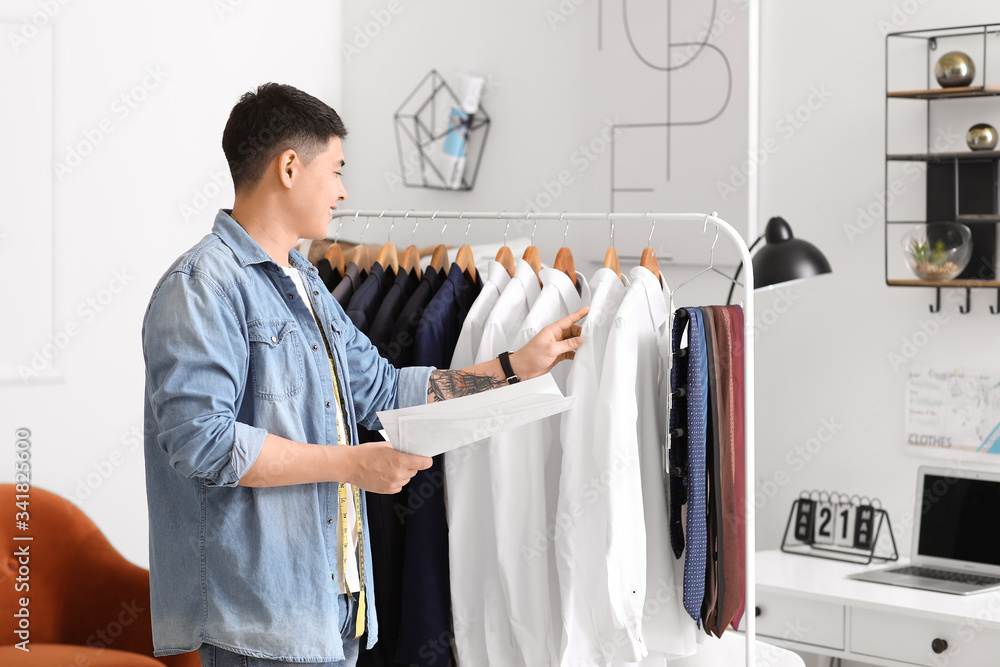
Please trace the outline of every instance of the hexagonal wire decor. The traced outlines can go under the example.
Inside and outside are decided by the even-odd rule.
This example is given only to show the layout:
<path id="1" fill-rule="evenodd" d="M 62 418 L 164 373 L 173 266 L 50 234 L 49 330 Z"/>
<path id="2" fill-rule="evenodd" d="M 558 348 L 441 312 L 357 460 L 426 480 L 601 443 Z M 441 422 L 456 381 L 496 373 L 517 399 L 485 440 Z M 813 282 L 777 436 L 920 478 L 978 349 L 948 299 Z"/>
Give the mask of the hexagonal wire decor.
<path id="1" fill-rule="evenodd" d="M 470 190 L 474 187 L 489 130 L 490 117 L 481 105 L 472 113 L 468 113 L 463 103 L 437 70 L 431 70 L 403 102 L 394 115 L 394 124 L 402 181 L 406 186 L 453 190 Z"/>

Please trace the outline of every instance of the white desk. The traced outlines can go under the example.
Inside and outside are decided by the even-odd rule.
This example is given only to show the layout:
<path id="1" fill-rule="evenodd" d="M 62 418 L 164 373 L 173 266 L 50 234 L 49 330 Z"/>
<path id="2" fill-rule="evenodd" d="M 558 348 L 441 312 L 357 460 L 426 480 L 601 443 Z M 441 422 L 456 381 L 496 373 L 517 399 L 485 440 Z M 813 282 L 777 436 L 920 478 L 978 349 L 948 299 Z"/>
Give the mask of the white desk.
<path id="1" fill-rule="evenodd" d="M 756 553 L 757 633 L 767 641 L 789 648 L 829 656 L 835 656 L 884 667 L 909 667 L 913 665 L 960 667 L 988 667 L 1000 665 L 1000 591 L 964 597 L 845 579 L 846 575 L 865 569 L 858 565 L 772 551 Z M 867 567 L 887 567 L 881 564 Z"/>

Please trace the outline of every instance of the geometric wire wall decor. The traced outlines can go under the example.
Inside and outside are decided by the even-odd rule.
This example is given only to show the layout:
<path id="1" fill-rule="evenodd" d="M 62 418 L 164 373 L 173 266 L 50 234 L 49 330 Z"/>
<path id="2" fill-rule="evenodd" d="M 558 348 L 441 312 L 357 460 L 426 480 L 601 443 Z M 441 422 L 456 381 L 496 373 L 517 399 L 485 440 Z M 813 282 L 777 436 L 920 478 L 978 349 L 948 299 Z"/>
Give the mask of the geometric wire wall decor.
<path id="1" fill-rule="evenodd" d="M 402 181 L 405 186 L 453 190 L 471 190 L 475 183 L 489 131 L 490 117 L 484 108 L 478 104 L 479 90 L 475 87 L 461 99 L 436 70 L 431 70 L 403 102 L 394 114 L 394 124 Z"/>

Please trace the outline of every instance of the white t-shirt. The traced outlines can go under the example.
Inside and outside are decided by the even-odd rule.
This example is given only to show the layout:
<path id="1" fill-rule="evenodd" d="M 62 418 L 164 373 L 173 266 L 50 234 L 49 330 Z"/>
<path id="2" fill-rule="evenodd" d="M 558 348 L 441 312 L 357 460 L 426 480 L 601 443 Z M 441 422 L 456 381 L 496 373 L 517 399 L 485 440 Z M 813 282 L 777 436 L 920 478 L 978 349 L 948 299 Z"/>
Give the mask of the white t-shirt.
<path id="1" fill-rule="evenodd" d="M 351 484 L 345 484 L 347 500 L 349 551 L 355 557 L 348 559 L 348 570 L 340 579 L 340 593 L 347 593 L 349 587 L 351 592 L 356 592 L 360 590 L 360 577 L 358 565 L 357 516 L 353 498 L 353 489 Z M 299 294 L 312 313 L 315 320 L 315 313 L 307 290 L 299 270 L 282 266 L 284 271 L 293 281 Z M 345 417 L 339 405 L 336 413 L 338 434 L 340 442 L 347 444 Z M 338 550 L 338 566 L 339 568 L 341 555 Z M 343 386 L 339 389 L 343 392 Z"/>

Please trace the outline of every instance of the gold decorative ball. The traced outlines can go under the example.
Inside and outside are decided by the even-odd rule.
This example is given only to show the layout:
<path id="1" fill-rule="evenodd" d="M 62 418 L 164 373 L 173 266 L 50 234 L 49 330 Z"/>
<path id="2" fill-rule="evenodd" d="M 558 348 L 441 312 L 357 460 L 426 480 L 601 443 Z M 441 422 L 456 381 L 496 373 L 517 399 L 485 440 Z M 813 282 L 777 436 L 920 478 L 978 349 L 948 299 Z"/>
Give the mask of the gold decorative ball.
<path id="1" fill-rule="evenodd" d="M 939 59 L 935 67 L 935 75 L 940 85 L 944 88 L 970 86 L 975 76 L 975 66 L 971 58 L 963 52 L 953 51 L 945 54 Z"/>
<path id="2" fill-rule="evenodd" d="M 997 146 L 998 140 L 998 134 L 996 128 L 986 123 L 981 123 L 973 126 L 968 130 L 966 138 L 967 144 L 971 150 L 975 151 L 984 150 L 993 150 Z"/>

